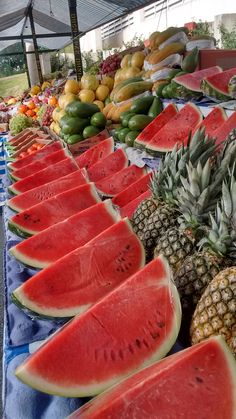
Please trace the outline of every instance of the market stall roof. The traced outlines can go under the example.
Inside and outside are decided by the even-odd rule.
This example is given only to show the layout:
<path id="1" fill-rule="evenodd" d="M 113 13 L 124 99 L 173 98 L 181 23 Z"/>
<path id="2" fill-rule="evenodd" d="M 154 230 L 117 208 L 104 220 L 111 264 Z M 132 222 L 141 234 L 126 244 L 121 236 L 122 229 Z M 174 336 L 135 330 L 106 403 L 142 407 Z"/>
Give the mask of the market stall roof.
<path id="1" fill-rule="evenodd" d="M 48 35 L 48 37 L 38 38 L 38 44 L 44 47 L 58 49 L 71 39 L 71 32 L 68 1 L 66 0 L 0 0 L 0 50 L 17 42 L 23 34 L 25 40 L 27 36 L 31 36 L 30 22 L 27 13 L 28 8 L 32 3 L 36 35 Z M 93 29 L 127 14 L 137 9 L 154 2 L 155 1 L 139 0 L 77 0 L 77 12 L 79 27 L 81 34 L 85 33 Z M 61 35 L 55 38 L 55 34 Z M 53 39 L 50 35 L 54 35 Z"/>

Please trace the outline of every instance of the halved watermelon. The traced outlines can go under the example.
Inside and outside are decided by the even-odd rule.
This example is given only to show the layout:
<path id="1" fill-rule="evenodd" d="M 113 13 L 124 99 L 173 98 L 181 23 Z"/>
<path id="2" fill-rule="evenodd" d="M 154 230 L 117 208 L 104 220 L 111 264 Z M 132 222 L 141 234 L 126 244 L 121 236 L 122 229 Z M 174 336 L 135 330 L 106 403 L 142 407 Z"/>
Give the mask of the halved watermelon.
<path id="1" fill-rule="evenodd" d="M 63 148 L 62 144 L 58 141 L 56 141 L 44 147 L 40 150 L 30 155 L 16 161 L 8 164 L 8 167 L 13 170 L 19 169 L 35 161 L 37 161 L 46 156 L 50 154 Z"/>
<path id="2" fill-rule="evenodd" d="M 150 182 L 152 174 L 152 172 L 150 172 L 135 182 L 125 189 L 120 193 L 114 196 L 112 199 L 113 204 L 120 206 L 118 207 L 123 207 L 133 200 L 137 197 L 138 197 L 142 194 L 148 189 Z"/>
<path id="3" fill-rule="evenodd" d="M 73 250 L 83 245 L 109 227 L 120 219 L 118 212 L 113 208 L 110 200 L 106 200 L 90 207 L 62 221 L 23 241 L 10 249 L 10 253 L 21 262 L 25 262 L 30 266 L 37 268 L 43 268 L 48 266 Z"/>
<path id="4" fill-rule="evenodd" d="M 143 193 L 130 202 L 120 209 L 120 213 L 122 217 L 127 217 L 131 219 L 135 211 L 140 203 L 145 199 L 150 198 L 152 194 L 151 192 L 152 191 L 148 189 Z"/>
<path id="5" fill-rule="evenodd" d="M 159 257 L 148 264 L 101 300 L 82 315 L 76 317 L 48 340 L 16 370 L 17 377 L 27 384 L 41 391 L 62 396 L 74 397 L 81 396 L 91 396 L 97 394 L 133 373 L 153 363 L 164 356 L 171 348 L 177 337 L 181 320 L 181 308 L 178 293 L 172 279 L 168 263 L 163 257 Z M 24 288 L 35 276 L 23 285 Z M 37 288 L 35 283 L 35 294 Z M 120 224 L 116 224 L 113 228 Z"/>
<path id="6" fill-rule="evenodd" d="M 94 146 L 83 153 L 78 157 L 76 157 L 76 160 L 80 168 L 84 168 L 88 169 L 88 168 L 96 163 L 100 160 L 105 158 L 106 157 L 114 151 L 114 141 L 112 137 L 102 141 Z"/>
<path id="7" fill-rule="evenodd" d="M 168 122 L 176 115 L 178 111 L 176 107 L 173 103 L 170 103 L 149 125 L 139 134 L 134 143 L 135 147 L 139 148 L 143 148 L 147 145 L 146 144 L 150 142 L 157 132 L 159 132 L 164 125 Z"/>
<path id="8" fill-rule="evenodd" d="M 185 418 L 197 419 L 202 418 L 213 419 L 220 418 L 234 419 L 236 408 L 236 364 L 234 359 L 223 339 L 218 336 L 186 349 L 164 359 L 128 378 L 111 389 L 92 400 L 70 415 L 68 419 L 93 419 L 110 418 L 114 419 L 129 418 L 143 419 L 148 418 L 168 419 Z"/>
<path id="9" fill-rule="evenodd" d="M 236 112 L 233 112 L 230 116 L 214 133 L 214 137 L 216 137 L 216 143 L 217 145 L 222 143 L 222 142 L 226 140 L 229 134 L 236 126 Z"/>
<path id="10" fill-rule="evenodd" d="M 203 121 L 200 126 L 205 128 L 205 133 L 211 137 L 214 137 L 214 133 L 217 129 L 223 125 L 227 118 L 227 116 L 223 108 L 219 107 L 215 107 L 206 117 Z"/>
<path id="11" fill-rule="evenodd" d="M 16 195 L 27 191 L 52 181 L 60 178 L 79 169 L 78 165 L 74 160 L 69 157 L 65 158 L 67 159 L 62 160 L 55 164 L 50 166 L 23 179 L 18 181 L 13 184 L 8 188 L 10 192 Z"/>
<path id="12" fill-rule="evenodd" d="M 58 194 L 68 190 L 84 184 L 88 182 L 86 169 L 80 169 L 65 176 L 60 178 L 60 182 L 58 179 L 37 187 L 25 192 L 15 196 L 7 201 L 7 205 L 16 212 L 20 212 L 50 198 Z"/>
<path id="13" fill-rule="evenodd" d="M 216 98 L 220 100 L 228 100 L 230 99 L 230 95 L 228 89 L 228 85 L 231 78 L 235 75 L 236 75 L 236 67 L 228 70 L 226 70 L 218 74 L 206 77 L 202 80 L 201 87 L 202 91 L 208 96 Z"/>
<path id="14" fill-rule="evenodd" d="M 42 231 L 51 226 L 99 202 L 100 200 L 95 187 L 93 183 L 89 183 L 61 193 L 49 199 L 31 207 L 13 216 L 9 221 L 8 225 L 10 230 L 19 235 L 24 237 L 30 236 Z M 74 232 L 70 233 L 74 235 Z"/>
<path id="15" fill-rule="evenodd" d="M 60 317 L 70 317 L 82 313 L 98 300 L 103 297 L 145 264 L 145 253 L 140 241 L 134 233 L 127 219 L 118 222 L 102 232 L 85 245 L 76 249 L 35 275 L 14 291 L 13 296 L 22 305 L 35 312 L 45 316 Z M 27 255 L 23 260 L 27 263 L 28 260 Z"/>
<path id="16" fill-rule="evenodd" d="M 55 152 L 45 156 L 45 157 L 28 165 L 23 167 L 23 168 L 18 169 L 11 172 L 11 177 L 16 180 L 19 180 L 39 171 L 68 157 L 64 148 L 60 150 Z"/>
<path id="17" fill-rule="evenodd" d="M 201 82 L 205 76 L 206 77 L 211 76 L 222 72 L 223 71 L 221 67 L 217 66 L 213 66 L 202 70 L 196 71 L 192 73 L 188 73 L 180 76 L 176 76 L 174 79 L 175 82 L 189 90 L 197 92 L 201 92 Z"/>
<path id="18" fill-rule="evenodd" d="M 127 167 L 129 162 L 127 155 L 124 150 L 120 148 L 103 159 L 98 161 L 97 163 L 88 168 L 88 174 L 90 181 L 95 182 L 105 178 L 114 174 Z"/>
<path id="19" fill-rule="evenodd" d="M 186 144 L 189 135 L 191 131 L 195 130 L 201 123 L 203 118 L 202 114 L 197 106 L 191 103 L 187 103 L 178 113 L 178 114 L 171 119 L 152 139 L 146 146 L 147 151 L 154 154 L 158 153 L 162 153 L 172 151 L 176 144 Z"/>
<path id="20" fill-rule="evenodd" d="M 116 195 L 122 191 L 142 177 L 146 174 L 145 168 L 140 168 L 134 165 L 130 166 L 120 171 L 97 182 L 96 181 L 96 185 L 98 192 L 102 194 L 103 196 L 112 197 Z"/>

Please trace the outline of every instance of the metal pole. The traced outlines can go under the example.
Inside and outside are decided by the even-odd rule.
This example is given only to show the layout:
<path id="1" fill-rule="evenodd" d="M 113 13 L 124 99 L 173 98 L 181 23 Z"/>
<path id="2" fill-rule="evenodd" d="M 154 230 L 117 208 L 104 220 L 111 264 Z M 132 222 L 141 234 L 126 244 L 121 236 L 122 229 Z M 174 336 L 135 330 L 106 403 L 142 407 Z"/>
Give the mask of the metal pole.
<path id="1" fill-rule="evenodd" d="M 24 60 L 26 71 L 28 83 L 28 86 L 31 87 L 31 84 L 30 79 L 28 66 L 26 53 L 24 40 L 22 38 L 21 40 L 22 48 L 23 52 Z"/>
<path id="2" fill-rule="evenodd" d="M 39 55 L 38 50 L 37 40 L 36 38 L 34 22 L 33 15 L 32 5 L 30 5 L 29 8 L 28 12 L 31 28 L 33 42 L 34 48 L 35 57 L 36 61 L 36 65 L 37 67 L 40 84 L 44 83 L 43 82 L 42 72 L 41 68 Z"/>
<path id="3" fill-rule="evenodd" d="M 83 74 L 82 58 L 81 53 L 80 45 L 79 32 L 78 22 L 76 4 L 76 0 L 68 0 L 69 12 L 70 13 L 71 31 L 73 44 L 75 61 L 75 67 L 76 71 L 77 79 L 80 80 Z"/>

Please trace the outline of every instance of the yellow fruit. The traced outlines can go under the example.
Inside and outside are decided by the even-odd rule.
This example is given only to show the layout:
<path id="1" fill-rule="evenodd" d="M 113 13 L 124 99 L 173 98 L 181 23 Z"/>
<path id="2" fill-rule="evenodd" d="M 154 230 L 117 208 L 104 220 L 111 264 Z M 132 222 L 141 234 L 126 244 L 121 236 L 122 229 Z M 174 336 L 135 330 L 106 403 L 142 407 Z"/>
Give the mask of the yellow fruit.
<path id="1" fill-rule="evenodd" d="M 55 130 L 54 129 L 55 122 L 53 121 L 50 125 L 49 129 L 50 128 L 51 130 Z"/>
<path id="2" fill-rule="evenodd" d="M 104 85 L 100 85 L 96 90 L 96 99 L 100 101 L 104 101 L 108 96 L 110 91 L 109 90 L 108 86 Z"/>
<path id="3" fill-rule="evenodd" d="M 96 99 L 93 103 L 97 105 L 99 107 L 100 111 L 103 111 L 104 107 L 104 103 L 101 101 L 97 100 Z"/>
<path id="4" fill-rule="evenodd" d="M 91 90 L 95 91 L 99 85 L 99 81 L 97 79 L 95 75 L 83 75 L 81 79 L 81 89 Z"/>
<path id="5" fill-rule="evenodd" d="M 55 121 L 55 123 L 58 119 L 58 115 L 61 110 L 61 108 L 60 107 L 56 107 L 53 111 L 52 116 L 53 121 Z"/>
<path id="6" fill-rule="evenodd" d="M 61 129 L 59 124 L 56 122 L 54 124 L 54 128 L 53 129 L 56 134 L 59 135 Z"/>
<path id="7" fill-rule="evenodd" d="M 123 74 L 124 80 L 138 76 L 140 73 L 140 69 L 137 67 L 128 67 L 124 69 L 123 70 Z"/>
<path id="8" fill-rule="evenodd" d="M 78 93 L 80 89 L 80 83 L 75 80 L 71 79 L 72 80 L 67 80 L 65 85 L 64 90 L 65 93 L 69 93 L 78 94 Z"/>
<path id="9" fill-rule="evenodd" d="M 67 93 L 65 94 L 60 96 L 58 102 L 58 104 L 61 109 L 65 109 L 68 104 L 76 100 L 78 100 L 78 97 L 72 93 Z"/>
<path id="10" fill-rule="evenodd" d="M 40 91 L 40 87 L 36 85 L 32 87 L 30 91 L 31 94 L 33 95 L 37 95 Z"/>
<path id="11" fill-rule="evenodd" d="M 44 91 L 45 89 L 50 87 L 50 83 L 48 82 L 44 82 L 41 87 L 41 90 Z"/>
<path id="12" fill-rule="evenodd" d="M 93 90 L 87 89 L 82 89 L 79 94 L 79 100 L 80 98 L 81 102 L 92 103 L 95 99 L 95 94 Z"/>
<path id="13" fill-rule="evenodd" d="M 112 77 L 106 76 L 101 80 L 101 85 L 104 85 L 108 87 L 110 91 L 113 89 L 114 83 L 114 79 Z"/>
<path id="14" fill-rule="evenodd" d="M 123 58 L 121 62 L 120 67 L 123 68 L 127 67 L 131 65 L 131 59 L 132 55 L 130 54 L 126 54 Z"/>
<path id="15" fill-rule="evenodd" d="M 16 103 L 17 101 L 17 99 L 16 98 L 12 98 L 8 100 L 7 103 L 8 105 L 12 105 Z"/>
<path id="16" fill-rule="evenodd" d="M 141 69 L 143 66 L 144 61 L 145 57 L 144 53 L 140 51 L 135 52 L 132 56 L 131 61 L 131 66 L 134 67 Z"/>

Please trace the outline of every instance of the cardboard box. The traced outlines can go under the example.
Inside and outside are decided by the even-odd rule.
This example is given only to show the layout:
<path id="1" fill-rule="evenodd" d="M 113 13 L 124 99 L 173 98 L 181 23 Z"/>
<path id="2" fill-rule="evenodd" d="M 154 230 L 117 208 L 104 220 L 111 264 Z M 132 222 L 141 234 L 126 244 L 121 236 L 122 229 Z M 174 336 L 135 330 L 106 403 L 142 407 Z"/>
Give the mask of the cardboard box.
<path id="1" fill-rule="evenodd" d="M 211 50 L 200 50 L 199 61 L 199 70 L 211 67 L 216 65 L 222 67 L 223 71 L 234 67 L 236 68 L 236 49 L 230 50 L 217 49 L 213 49 Z"/>

